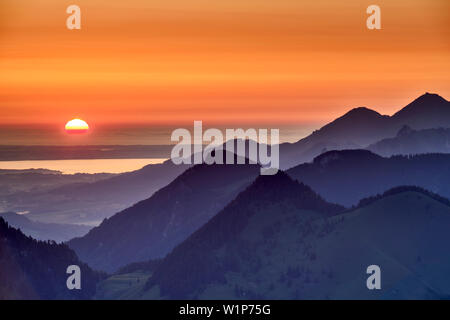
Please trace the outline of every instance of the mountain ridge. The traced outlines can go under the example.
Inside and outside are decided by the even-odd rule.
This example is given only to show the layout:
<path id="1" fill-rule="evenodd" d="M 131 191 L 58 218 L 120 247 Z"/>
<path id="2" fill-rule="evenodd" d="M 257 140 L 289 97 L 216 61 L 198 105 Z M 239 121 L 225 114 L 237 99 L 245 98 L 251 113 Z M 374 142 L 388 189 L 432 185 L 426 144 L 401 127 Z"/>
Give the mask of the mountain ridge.
<path id="1" fill-rule="evenodd" d="M 235 200 L 246 204 L 238 214 L 228 206 L 164 258 L 143 287 L 134 297 L 142 299 L 381 299 L 396 299 L 407 296 L 411 299 L 444 298 L 450 293 L 450 280 L 441 281 L 446 275 L 446 269 L 450 264 L 450 259 L 446 259 L 445 239 L 450 239 L 446 227 L 450 222 L 450 209 L 448 198 L 432 199 L 428 191 L 409 186 L 390 190 L 372 201 L 339 214 L 325 216 L 312 212 L 295 210 L 292 206 L 282 207 L 279 201 L 272 209 L 264 203 L 257 205 L 260 197 L 254 202 L 252 195 L 243 191 Z M 366 290 L 366 267 L 375 263 L 380 265 L 384 276 L 382 290 Z M 436 261 L 431 265 L 426 267 L 422 261 Z M 395 230 L 401 230 L 401 238 Z M 423 278 L 428 285 L 422 283 Z"/>
<path id="2" fill-rule="evenodd" d="M 172 248 L 205 223 L 234 197 L 259 174 L 259 165 L 209 165 L 203 164 L 191 167 L 165 187 L 158 191 L 149 198 L 141 201 L 103 221 L 101 225 L 93 229 L 85 237 L 72 239 L 68 243 L 71 248 L 75 250 L 81 259 L 96 268 L 111 272 L 127 264 L 144 260 L 160 258 L 169 252 Z M 126 242 L 121 241 L 116 235 L 127 238 Z"/>
<path id="3" fill-rule="evenodd" d="M 450 128 L 437 128 L 417 130 L 412 129 L 408 126 L 404 125 L 399 131 L 395 137 L 383 139 L 373 144 L 369 145 L 366 149 L 376 153 L 382 156 L 389 156 L 401 154 L 414 154 L 437 153 L 450 153 Z"/>
<path id="4" fill-rule="evenodd" d="M 299 165 L 287 171 L 290 176 L 309 185 L 327 200 L 336 203 L 349 207 L 356 204 L 360 199 L 381 193 L 396 186 L 405 185 L 412 185 L 419 186 L 446 197 L 450 197 L 450 188 L 447 181 L 450 177 L 450 154 L 422 154 L 409 156 L 399 155 L 388 157 L 382 157 L 367 150 L 340 150 L 330 151 L 320 155 L 311 162 Z"/>
<path id="5" fill-rule="evenodd" d="M 216 250 L 223 244 L 233 240 L 235 236 L 245 229 L 249 222 L 253 218 L 257 219 L 259 210 L 266 209 L 271 205 L 277 206 L 281 205 L 284 209 L 273 214 L 283 216 L 285 210 L 310 210 L 315 209 L 317 214 L 325 216 L 332 216 L 344 211 L 343 207 L 326 202 L 309 187 L 292 179 L 281 170 L 274 176 L 260 176 L 208 222 L 179 245 L 167 256 L 163 260 L 156 270 L 146 286 L 147 289 L 155 285 L 160 285 L 162 296 L 167 295 L 179 299 L 187 298 L 188 290 L 196 291 L 196 284 L 211 281 L 224 281 L 221 275 L 227 270 L 234 270 L 233 262 L 217 263 L 213 254 L 207 255 L 209 251 Z M 177 259 L 180 255 L 196 264 L 187 264 L 184 269 L 178 269 Z M 182 273 L 189 273 L 190 277 L 183 277 Z M 210 232 L 211 227 L 215 232 Z M 195 248 L 189 247 L 193 244 Z M 303 219 L 300 214 L 299 219 Z"/>
<path id="6" fill-rule="evenodd" d="M 450 129 L 450 102 L 436 94 L 425 93 L 391 116 L 381 114 L 373 110 L 363 107 L 355 108 L 325 125 L 308 136 L 294 143 L 285 143 L 280 145 L 281 163 L 281 169 L 287 169 L 299 164 L 311 161 L 318 155 L 329 150 L 356 149 L 364 148 L 383 139 L 394 137 L 403 126 L 407 125 L 416 130 L 428 129 L 441 127 Z"/>

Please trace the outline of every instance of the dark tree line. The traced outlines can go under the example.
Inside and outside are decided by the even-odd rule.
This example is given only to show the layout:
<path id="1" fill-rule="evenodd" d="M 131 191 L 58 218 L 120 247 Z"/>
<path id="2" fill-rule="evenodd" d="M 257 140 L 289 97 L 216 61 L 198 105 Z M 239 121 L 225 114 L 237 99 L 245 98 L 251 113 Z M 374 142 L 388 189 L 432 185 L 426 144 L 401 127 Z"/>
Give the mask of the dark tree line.
<path id="1" fill-rule="evenodd" d="M 64 244 L 58 244 L 53 241 L 38 241 L 30 237 L 25 236 L 20 230 L 11 227 L 0 217 L 0 299 L 90 299 L 95 293 L 97 283 L 106 275 L 90 269 L 87 265 L 80 262 L 74 251 Z M 69 276 L 66 272 L 68 265 L 78 265 L 81 270 L 81 290 L 67 290 L 66 281 Z"/>

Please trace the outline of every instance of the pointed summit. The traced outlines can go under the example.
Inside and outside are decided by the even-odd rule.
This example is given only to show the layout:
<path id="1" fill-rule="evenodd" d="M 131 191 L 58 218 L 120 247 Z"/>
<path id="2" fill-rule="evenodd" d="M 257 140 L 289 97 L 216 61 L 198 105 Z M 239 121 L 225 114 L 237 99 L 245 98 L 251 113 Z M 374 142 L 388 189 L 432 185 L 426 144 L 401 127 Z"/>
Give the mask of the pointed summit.
<path id="1" fill-rule="evenodd" d="M 378 117 L 382 117 L 382 115 L 375 111 L 366 107 L 358 107 L 353 109 L 348 112 L 343 116 L 340 119 L 351 117 L 354 119 L 355 117 L 362 118 Z"/>
<path id="2" fill-rule="evenodd" d="M 416 102 L 425 102 L 429 103 L 434 102 L 448 102 L 448 101 L 444 99 L 444 98 L 437 94 L 433 93 L 426 92 L 426 93 L 417 98 L 413 103 Z"/>
<path id="3" fill-rule="evenodd" d="M 399 114 L 407 110 L 411 109 L 415 109 L 426 108 L 432 106 L 444 106 L 448 107 L 449 102 L 439 95 L 437 94 L 426 92 L 426 93 L 422 95 L 416 99 L 404 108 L 395 114 Z"/>
<path id="4" fill-rule="evenodd" d="M 243 190 L 252 183 L 259 173 L 259 165 L 212 165 L 200 164 L 188 169 L 165 187 L 156 192 L 148 199 L 141 201 L 106 220 L 83 237 L 73 239 L 67 243 L 85 261 L 97 269 L 112 272 L 130 263 L 163 257 L 200 227 L 212 218 L 216 213 L 230 202 Z"/>
<path id="5" fill-rule="evenodd" d="M 351 110 L 342 116 L 331 122 L 312 134 L 316 139 L 322 140 L 341 141 L 350 142 L 357 146 L 366 144 L 368 139 L 373 140 L 373 135 L 379 136 L 380 128 L 384 127 L 389 118 L 388 116 L 384 116 L 373 110 L 363 107 L 359 107 Z M 354 133 L 355 131 L 359 133 L 356 136 Z"/>
<path id="6" fill-rule="evenodd" d="M 393 120 L 404 125 L 408 125 L 414 129 L 423 129 L 443 127 L 446 128 L 450 127 L 450 102 L 439 95 L 430 93 L 427 92 L 416 99 L 391 117 Z"/>
<path id="7" fill-rule="evenodd" d="M 354 125 L 358 123 L 371 123 L 375 121 L 378 121 L 384 117 L 377 112 L 371 109 L 364 107 L 360 107 L 352 109 L 323 128 L 332 127 L 339 127 L 351 125 Z"/>
<path id="8" fill-rule="evenodd" d="M 167 255 L 154 272 L 151 279 L 145 284 L 145 290 L 151 290 L 153 286 L 158 286 L 162 295 L 171 299 L 188 299 L 193 298 L 192 293 L 200 292 L 205 289 L 204 285 L 213 282 L 225 283 L 224 273 L 235 272 L 244 273 L 244 269 L 250 268 L 255 273 L 254 260 L 258 266 L 259 256 L 254 250 L 262 248 L 265 255 L 270 251 L 279 252 L 273 245 L 286 241 L 286 234 L 293 235 L 297 241 L 287 241 L 291 243 L 298 243 L 298 234 L 315 219 L 321 219 L 344 212 L 345 208 L 325 201 L 309 187 L 292 179 L 285 173 L 280 171 L 276 175 L 268 176 L 260 176 L 245 190 L 241 192 L 238 196 L 204 225 Z M 279 237 L 274 243 L 270 241 L 281 226 L 287 223 L 286 228 L 280 229 Z"/>

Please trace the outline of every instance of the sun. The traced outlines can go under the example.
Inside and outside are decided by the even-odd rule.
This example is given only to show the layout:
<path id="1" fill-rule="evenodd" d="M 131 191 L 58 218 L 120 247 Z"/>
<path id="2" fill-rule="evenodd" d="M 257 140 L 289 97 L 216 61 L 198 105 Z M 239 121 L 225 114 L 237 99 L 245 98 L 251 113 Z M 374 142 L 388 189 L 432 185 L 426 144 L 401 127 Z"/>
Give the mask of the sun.
<path id="1" fill-rule="evenodd" d="M 89 130 L 89 125 L 84 121 L 80 119 L 75 119 L 68 121 L 65 126 L 65 129 L 67 133 L 72 134 L 78 134 L 87 133 Z"/>

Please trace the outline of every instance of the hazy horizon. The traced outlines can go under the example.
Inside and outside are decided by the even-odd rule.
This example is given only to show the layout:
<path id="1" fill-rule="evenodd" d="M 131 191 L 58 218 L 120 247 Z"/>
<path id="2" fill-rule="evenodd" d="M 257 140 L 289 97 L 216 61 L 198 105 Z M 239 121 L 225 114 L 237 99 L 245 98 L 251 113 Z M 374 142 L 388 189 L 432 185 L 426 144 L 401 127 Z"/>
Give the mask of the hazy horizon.
<path id="1" fill-rule="evenodd" d="M 170 141 L 172 131 L 178 128 L 185 128 L 192 132 L 193 130 L 193 123 L 176 126 L 160 126 L 140 124 L 104 124 L 96 126 L 91 126 L 89 134 L 79 135 L 68 135 L 64 130 L 64 125 L 20 124 L 16 124 L 0 125 L 0 145 L 50 145 L 54 146 L 75 145 L 169 145 L 175 143 Z M 264 128 L 268 129 L 275 128 L 280 128 L 280 143 L 287 142 L 294 142 L 308 135 L 313 131 L 319 128 L 323 124 L 309 123 L 294 125 L 281 127 L 273 125 L 261 125 L 257 128 Z M 233 128 L 252 128 L 252 125 L 232 126 L 221 126 L 218 129 Z M 204 130 L 215 126 L 204 123 Z"/>

